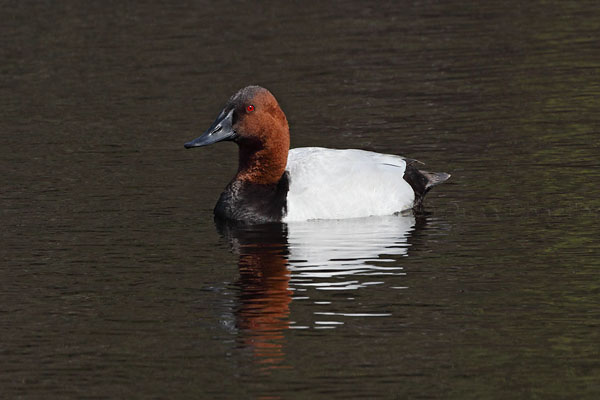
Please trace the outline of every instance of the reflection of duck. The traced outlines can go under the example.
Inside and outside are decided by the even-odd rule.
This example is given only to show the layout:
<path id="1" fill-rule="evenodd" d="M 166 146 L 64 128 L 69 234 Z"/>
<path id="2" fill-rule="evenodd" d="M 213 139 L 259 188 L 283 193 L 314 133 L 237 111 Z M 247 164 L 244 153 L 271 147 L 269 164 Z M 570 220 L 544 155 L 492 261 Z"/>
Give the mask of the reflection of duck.
<path id="1" fill-rule="evenodd" d="M 300 286 L 311 286 L 325 290 L 341 290 L 373 284 L 370 277 L 394 274 L 401 274 L 402 267 L 380 265 L 394 260 L 399 256 L 407 256 L 409 247 L 408 238 L 415 225 L 415 217 L 411 214 L 352 219 L 334 220 L 320 220 L 290 223 L 288 225 L 289 264 L 293 279 L 292 284 Z"/>
<path id="2" fill-rule="evenodd" d="M 286 259 L 286 243 L 285 224 L 272 224 L 247 226 L 218 221 L 216 226 L 220 232 L 229 242 L 233 250 L 239 255 L 240 287 L 240 304 L 236 314 L 237 327 L 243 332 L 242 339 L 245 344 L 252 347 L 256 355 L 265 368 L 276 368 L 284 358 L 283 347 L 284 340 L 283 333 L 289 326 L 289 305 L 292 294 L 288 286 L 289 276 Z"/>
<path id="3" fill-rule="evenodd" d="M 411 214 L 357 219 L 312 221 L 284 224 L 277 223 L 257 225 L 238 224 L 230 221 L 216 220 L 218 230 L 229 242 L 234 252 L 239 255 L 240 287 L 239 306 L 236 313 L 237 326 L 241 329 L 241 339 L 245 345 L 251 346 L 264 367 L 273 368 L 283 366 L 285 340 L 284 331 L 290 328 L 309 327 L 313 324 L 308 320 L 296 325 L 290 319 L 290 303 L 294 294 L 296 299 L 305 298 L 308 290 L 356 290 L 384 281 L 391 275 L 403 275 L 402 267 L 390 262 L 408 255 L 410 235 L 422 221 Z M 368 316 L 363 312 L 359 316 Z"/>
<path id="4" fill-rule="evenodd" d="M 215 216 L 254 223 L 300 221 L 312 219 L 335 219 L 387 215 L 420 206 L 425 195 L 432 187 L 447 180 L 451 175 L 444 173 L 431 173 L 417 169 L 414 161 L 396 155 L 384 154 L 352 149 L 342 150 L 319 148 L 300 148 L 289 151 L 289 129 L 287 119 L 274 96 L 267 90 L 258 86 L 248 86 L 232 96 L 210 128 L 200 137 L 185 144 L 186 148 L 204 146 L 221 141 L 235 141 L 239 147 L 239 165 L 238 172 L 222 194 L 215 208 Z"/>

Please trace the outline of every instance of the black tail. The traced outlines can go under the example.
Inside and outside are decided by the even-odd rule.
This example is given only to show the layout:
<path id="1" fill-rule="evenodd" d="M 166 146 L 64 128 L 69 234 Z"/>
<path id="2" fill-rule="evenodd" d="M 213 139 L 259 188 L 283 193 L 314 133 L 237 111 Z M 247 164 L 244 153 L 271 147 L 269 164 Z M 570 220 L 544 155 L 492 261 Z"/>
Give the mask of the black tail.
<path id="1" fill-rule="evenodd" d="M 415 198 L 413 208 L 417 208 L 421 207 L 423 200 L 425 196 L 431 188 L 448 180 L 451 175 L 443 172 L 433 173 L 417 169 L 415 165 L 415 160 L 406 159 L 407 164 L 403 179 L 404 178 L 411 186 L 415 193 Z"/>

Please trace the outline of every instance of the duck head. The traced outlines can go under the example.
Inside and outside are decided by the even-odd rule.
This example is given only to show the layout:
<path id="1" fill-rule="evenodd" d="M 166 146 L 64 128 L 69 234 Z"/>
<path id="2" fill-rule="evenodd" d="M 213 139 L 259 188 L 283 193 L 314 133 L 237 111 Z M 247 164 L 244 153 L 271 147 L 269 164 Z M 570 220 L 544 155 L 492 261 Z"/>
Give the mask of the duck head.
<path id="1" fill-rule="evenodd" d="M 210 127 L 199 137 L 189 142 L 184 144 L 185 148 L 191 148 L 205 146 L 222 141 L 233 141 L 239 146 L 239 168 L 234 180 L 249 181 L 260 184 L 270 184 L 278 182 L 285 170 L 289 148 L 289 129 L 287 119 L 274 96 L 266 89 L 259 86 L 249 86 L 240 90 L 231 97 Z"/>

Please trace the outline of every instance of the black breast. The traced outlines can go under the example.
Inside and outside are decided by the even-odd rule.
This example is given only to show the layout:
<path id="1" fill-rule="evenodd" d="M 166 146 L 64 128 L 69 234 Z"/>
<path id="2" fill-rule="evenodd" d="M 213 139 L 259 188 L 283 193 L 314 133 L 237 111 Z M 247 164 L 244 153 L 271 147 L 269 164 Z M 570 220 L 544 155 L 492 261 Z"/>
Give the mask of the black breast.
<path id="1" fill-rule="evenodd" d="M 289 189 L 289 176 L 286 171 L 278 183 L 267 185 L 241 181 L 232 181 L 221 195 L 215 207 L 214 212 L 216 218 L 240 221 L 250 223 L 257 223 L 280 222 L 286 213 L 287 197 Z"/>

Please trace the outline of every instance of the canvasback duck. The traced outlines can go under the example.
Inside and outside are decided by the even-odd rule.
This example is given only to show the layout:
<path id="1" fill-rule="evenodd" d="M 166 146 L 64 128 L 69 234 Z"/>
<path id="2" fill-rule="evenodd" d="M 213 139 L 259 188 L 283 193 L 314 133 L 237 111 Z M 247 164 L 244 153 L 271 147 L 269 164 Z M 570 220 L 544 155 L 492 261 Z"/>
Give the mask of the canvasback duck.
<path id="1" fill-rule="evenodd" d="M 239 146 L 239 165 L 237 173 L 221 195 L 214 209 L 215 217 L 224 219 L 253 223 L 303 221 L 313 219 L 340 219 L 381 215 L 389 215 L 420 206 L 426 193 L 434 186 L 447 180 L 451 176 L 446 173 L 431 173 L 416 169 L 415 161 L 400 156 L 353 149 L 341 150 L 313 147 L 289 149 L 290 140 L 288 122 L 275 97 L 266 89 L 259 86 L 249 86 L 240 90 L 231 97 L 208 130 L 199 137 L 185 144 L 185 149 L 209 145 L 221 141 L 234 141 Z"/>

